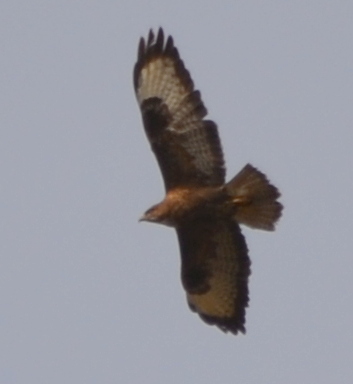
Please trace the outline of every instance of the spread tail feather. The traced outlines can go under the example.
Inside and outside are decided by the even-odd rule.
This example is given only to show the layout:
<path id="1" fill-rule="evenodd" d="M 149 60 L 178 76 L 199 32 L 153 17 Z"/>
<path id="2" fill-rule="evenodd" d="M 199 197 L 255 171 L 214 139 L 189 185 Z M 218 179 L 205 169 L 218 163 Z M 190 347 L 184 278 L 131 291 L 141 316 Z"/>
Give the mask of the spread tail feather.
<path id="1" fill-rule="evenodd" d="M 265 175 L 249 164 L 248 164 L 232 179 L 226 185 L 227 191 L 236 207 L 235 219 L 240 223 L 248 226 L 254 228 L 273 231 L 276 221 L 280 218 L 283 205 L 276 200 L 280 197 L 280 193 L 277 188 L 270 183 Z"/>

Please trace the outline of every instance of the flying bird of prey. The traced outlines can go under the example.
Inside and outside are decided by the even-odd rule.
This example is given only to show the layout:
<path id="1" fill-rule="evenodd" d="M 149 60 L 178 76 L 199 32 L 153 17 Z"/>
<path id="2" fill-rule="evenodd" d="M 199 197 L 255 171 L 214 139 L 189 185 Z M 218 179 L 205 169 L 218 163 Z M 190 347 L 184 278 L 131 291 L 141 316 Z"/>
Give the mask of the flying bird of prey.
<path id="1" fill-rule="evenodd" d="M 166 192 L 164 200 L 146 211 L 141 220 L 167 225 L 175 228 L 179 241 L 181 257 L 181 276 L 190 309 L 197 312 L 206 323 L 216 325 L 225 332 L 229 331 L 235 334 L 239 332 L 245 333 L 245 309 L 248 305 L 248 280 L 250 272 L 250 262 L 247 246 L 239 224 L 244 224 L 250 227 L 271 231 L 281 214 L 282 206 L 277 200 L 280 194 L 276 187 L 270 184 L 266 176 L 248 163 L 236 176 L 226 183 L 224 159 L 216 125 L 213 121 L 204 119 L 207 113 L 199 91 L 194 89 L 194 85 L 189 73 L 179 55 L 171 36 L 165 39 L 163 31 L 160 27 L 156 37 L 151 29 L 146 40 L 141 38 L 138 50 L 138 58 L 134 68 L 133 78 L 136 95 L 141 111 L 145 131 L 162 173 Z"/>

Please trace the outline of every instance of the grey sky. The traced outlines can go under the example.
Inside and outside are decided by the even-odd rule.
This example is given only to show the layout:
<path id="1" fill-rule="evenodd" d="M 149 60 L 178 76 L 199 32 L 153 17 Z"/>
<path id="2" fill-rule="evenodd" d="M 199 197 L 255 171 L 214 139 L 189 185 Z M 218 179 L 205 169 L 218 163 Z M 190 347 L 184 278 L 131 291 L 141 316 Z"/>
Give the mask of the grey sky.
<path id="1" fill-rule="evenodd" d="M 348 1 L 223 1 L 156 1 L 30 1 L 2 0 L 0 7 L 0 164 L 1 177 L 0 228 L 0 384 L 125 383 L 204 383 L 276 384 L 349 383 L 353 378 L 353 292 L 352 179 L 353 77 L 353 3 Z M 285 212 L 274 234 L 244 229 L 253 262 L 246 336 L 225 335 L 215 327 L 209 327 L 188 310 L 180 281 L 179 249 L 174 231 L 161 226 L 137 223 L 144 210 L 163 197 L 163 183 L 144 133 L 132 86 L 132 73 L 139 37 L 160 26 L 172 35 L 213 119 L 219 126 L 230 178 L 249 161 L 263 171 L 282 192 Z"/>

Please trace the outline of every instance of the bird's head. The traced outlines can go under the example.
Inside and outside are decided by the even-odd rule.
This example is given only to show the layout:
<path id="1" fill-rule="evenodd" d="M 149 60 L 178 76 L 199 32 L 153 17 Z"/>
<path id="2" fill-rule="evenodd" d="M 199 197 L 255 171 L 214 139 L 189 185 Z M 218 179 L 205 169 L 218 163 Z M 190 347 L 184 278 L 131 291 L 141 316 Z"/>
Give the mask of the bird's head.
<path id="1" fill-rule="evenodd" d="M 157 222 L 158 224 L 159 220 L 158 209 L 155 208 L 158 206 L 154 205 L 145 212 L 139 220 L 139 222 L 143 221 L 150 222 Z"/>
<path id="2" fill-rule="evenodd" d="M 155 223 L 162 224 L 169 226 L 173 226 L 173 224 L 170 220 L 167 213 L 164 209 L 165 208 L 161 204 L 157 204 L 148 209 L 142 216 L 139 220 L 139 222 L 143 221 Z"/>

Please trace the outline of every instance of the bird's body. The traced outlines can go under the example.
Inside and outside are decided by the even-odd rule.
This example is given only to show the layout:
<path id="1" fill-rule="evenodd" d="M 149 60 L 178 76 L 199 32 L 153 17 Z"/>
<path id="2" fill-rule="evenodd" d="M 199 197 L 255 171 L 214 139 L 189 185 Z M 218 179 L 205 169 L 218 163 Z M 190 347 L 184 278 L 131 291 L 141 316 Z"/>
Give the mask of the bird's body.
<path id="1" fill-rule="evenodd" d="M 232 208 L 230 204 L 226 206 L 227 196 L 223 187 L 204 187 L 202 188 L 177 188 L 172 190 L 167 193 L 165 199 L 160 203 L 152 207 L 152 209 L 147 211 L 141 220 L 155 222 L 174 227 L 181 226 L 183 222 L 195 219 L 206 219 L 211 217 L 222 216 L 226 215 L 231 217 Z"/>
<path id="2" fill-rule="evenodd" d="M 239 331 L 245 333 L 245 309 L 248 304 L 248 279 L 250 272 L 250 261 L 245 240 L 238 224 L 245 224 L 251 227 L 273 231 L 275 223 L 281 215 L 282 205 L 276 200 L 280 195 L 277 189 L 269 183 L 265 175 L 252 166 L 248 164 L 229 182 L 225 184 L 225 169 L 222 149 L 215 122 L 203 119 L 208 112 L 202 103 L 200 92 L 195 90 L 189 73 L 185 67 L 170 36 L 165 43 L 163 30 L 160 29 L 156 38 L 151 30 L 147 40 L 141 39 L 139 47 L 138 58 L 134 71 L 134 83 L 136 95 L 141 109 L 145 130 L 162 172 L 166 190 L 166 196 L 163 201 L 147 210 L 141 220 L 167 225 L 175 228 L 179 241 L 182 265 L 182 281 L 190 308 L 198 313 L 207 323 L 217 325 L 224 331 L 230 331 L 235 334 Z"/>

